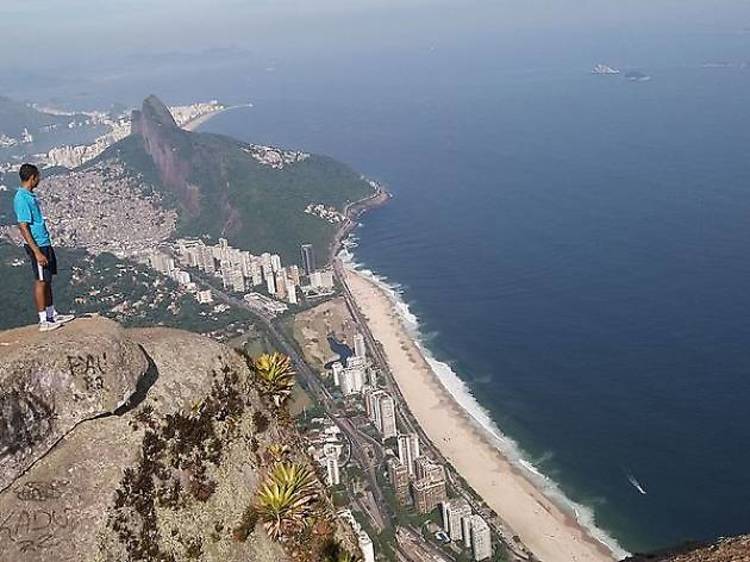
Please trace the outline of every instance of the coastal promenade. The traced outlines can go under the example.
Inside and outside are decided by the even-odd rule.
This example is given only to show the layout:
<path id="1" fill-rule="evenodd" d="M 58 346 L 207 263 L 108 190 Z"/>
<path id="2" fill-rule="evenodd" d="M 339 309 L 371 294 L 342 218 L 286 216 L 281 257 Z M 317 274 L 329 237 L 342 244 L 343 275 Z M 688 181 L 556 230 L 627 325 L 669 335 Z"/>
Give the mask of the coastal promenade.
<path id="1" fill-rule="evenodd" d="M 371 206 L 384 203 L 389 199 L 380 193 L 346 208 L 348 220 L 330 248 L 330 258 L 349 309 L 365 335 L 376 363 L 385 377 L 387 386 L 399 403 L 399 420 L 411 430 L 418 432 L 432 456 L 456 470 L 458 475 L 448 470 L 453 487 L 472 504 L 473 508 L 487 518 L 517 560 L 529 559 L 528 551 L 543 562 L 611 562 L 625 555 L 622 551 L 616 554 L 590 534 L 575 518 L 551 500 L 526 477 L 513 462 L 504 455 L 490 436 L 459 404 L 441 382 L 402 321 L 389 295 L 373 282 L 342 263 L 336 256 L 342 240 L 356 227 L 359 216 Z M 462 486 L 460 478 L 464 479 L 475 493 L 479 494 L 487 507 Z"/>

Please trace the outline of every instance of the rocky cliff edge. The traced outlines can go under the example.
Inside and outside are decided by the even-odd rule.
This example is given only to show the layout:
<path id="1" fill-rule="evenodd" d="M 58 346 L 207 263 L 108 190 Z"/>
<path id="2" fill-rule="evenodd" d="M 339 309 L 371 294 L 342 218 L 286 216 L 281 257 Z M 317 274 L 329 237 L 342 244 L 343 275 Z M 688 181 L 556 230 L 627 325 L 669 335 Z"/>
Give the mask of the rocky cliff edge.
<path id="1" fill-rule="evenodd" d="M 93 561 L 253 561 L 320 559 L 319 554 L 271 541 L 250 511 L 259 482 L 267 471 L 267 451 L 277 443 L 287 445 L 296 462 L 309 464 L 298 434 L 259 394 L 245 359 L 229 348 L 197 335 L 168 329 L 125 330 L 111 321 L 96 318 L 77 321 L 52 334 L 40 334 L 29 327 L 0 333 L 0 562 Z M 306 536 L 301 542 L 310 546 L 325 537 Z M 339 533 L 324 525 L 321 535 Z"/>

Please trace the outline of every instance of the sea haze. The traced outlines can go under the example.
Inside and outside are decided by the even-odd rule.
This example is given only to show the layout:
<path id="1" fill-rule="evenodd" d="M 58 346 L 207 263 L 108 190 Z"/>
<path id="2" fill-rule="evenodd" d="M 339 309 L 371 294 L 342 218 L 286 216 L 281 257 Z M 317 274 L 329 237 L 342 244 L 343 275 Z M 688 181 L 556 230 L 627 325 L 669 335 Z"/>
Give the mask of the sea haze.
<path id="1" fill-rule="evenodd" d="M 701 68 L 701 64 L 719 56 L 741 60 L 748 41 L 744 35 L 681 37 L 687 49 L 665 53 L 659 48 L 674 41 L 658 35 L 633 50 L 626 41 L 608 51 L 612 60 L 600 60 L 583 42 L 552 61 L 532 57 L 517 64 L 496 62 L 489 39 L 473 57 L 466 48 L 430 49 L 408 55 L 388 53 L 308 71 L 260 79 L 254 108 L 221 114 L 201 129 L 330 154 L 387 183 L 395 194 L 392 203 L 367 215 L 360 230 L 356 259 L 400 286 L 432 354 L 452 366 L 503 431 L 516 440 L 537 468 L 554 479 L 571 499 L 594 510 L 597 523 L 631 551 L 750 530 L 748 471 L 750 431 L 746 416 L 750 386 L 750 187 L 747 147 L 750 143 L 750 120 L 746 107 L 750 70 Z M 590 75 L 589 70 L 598 61 L 641 70 L 653 77 L 648 83 Z"/>

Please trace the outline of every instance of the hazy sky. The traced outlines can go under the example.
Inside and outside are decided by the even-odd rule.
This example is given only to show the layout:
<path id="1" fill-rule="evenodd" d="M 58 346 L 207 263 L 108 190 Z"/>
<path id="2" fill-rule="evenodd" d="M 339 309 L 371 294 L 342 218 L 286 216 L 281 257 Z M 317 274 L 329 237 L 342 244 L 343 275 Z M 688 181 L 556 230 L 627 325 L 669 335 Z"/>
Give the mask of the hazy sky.
<path id="1" fill-rule="evenodd" d="M 3 44 L 3 62 L 21 62 L 25 56 L 44 60 L 75 54 L 81 56 L 127 50 L 200 48 L 233 44 L 259 49 L 298 45 L 324 49 L 347 44 L 357 36 L 368 43 L 379 38 L 386 43 L 422 39 L 431 35 L 470 34 L 475 30 L 504 32 L 551 28 L 576 30 L 594 26 L 629 28 L 661 26 L 689 30 L 738 31 L 750 26 L 750 3 L 744 0 L 459 0 L 450 2 L 418 0 L 119 0 L 1 0 L 0 5 L 0 38 Z"/>
<path id="2" fill-rule="evenodd" d="M 136 67 L 147 70 L 154 56 L 163 61 L 168 54 L 197 54 L 212 49 L 233 48 L 246 63 L 254 62 L 261 68 L 283 65 L 324 65 L 362 57 L 457 49 L 495 58 L 501 63 L 516 60 L 532 65 L 556 57 L 595 62 L 632 58 L 634 63 L 651 62 L 665 56 L 690 58 L 697 44 L 713 35 L 736 36 L 743 47 L 750 34 L 750 2 L 743 0 L 347 0 L 103 0 L 0 0 L 0 93 L 27 94 L 19 84 L 51 84 L 52 79 L 87 82 L 87 92 L 95 88 L 95 81 L 121 78 Z M 202 64 L 198 56 L 189 63 Z"/>

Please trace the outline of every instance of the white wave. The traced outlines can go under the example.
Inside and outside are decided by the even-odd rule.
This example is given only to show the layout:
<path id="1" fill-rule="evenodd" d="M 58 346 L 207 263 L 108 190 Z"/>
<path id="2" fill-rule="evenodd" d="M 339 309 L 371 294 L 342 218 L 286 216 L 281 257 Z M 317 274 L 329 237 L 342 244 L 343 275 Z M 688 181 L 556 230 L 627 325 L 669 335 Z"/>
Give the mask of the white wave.
<path id="1" fill-rule="evenodd" d="M 345 249 L 340 252 L 339 256 L 346 267 L 353 269 L 379 286 L 392 302 L 407 330 L 444 387 L 471 418 L 479 429 L 485 432 L 506 458 L 524 471 L 526 477 L 557 505 L 575 518 L 578 523 L 587 530 L 592 537 L 610 550 L 620 559 L 630 555 L 616 540 L 595 524 L 595 515 L 592 508 L 575 502 L 566 496 L 557 483 L 545 475 L 529 460 L 515 441 L 502 433 L 488 411 L 476 399 L 467 385 L 451 367 L 448 363 L 436 359 L 431 350 L 424 345 L 425 339 L 420 331 L 420 321 L 403 298 L 404 287 L 369 269 L 357 261 L 353 253 Z"/>

